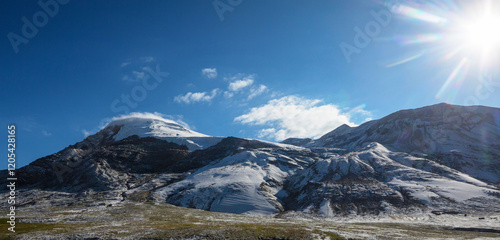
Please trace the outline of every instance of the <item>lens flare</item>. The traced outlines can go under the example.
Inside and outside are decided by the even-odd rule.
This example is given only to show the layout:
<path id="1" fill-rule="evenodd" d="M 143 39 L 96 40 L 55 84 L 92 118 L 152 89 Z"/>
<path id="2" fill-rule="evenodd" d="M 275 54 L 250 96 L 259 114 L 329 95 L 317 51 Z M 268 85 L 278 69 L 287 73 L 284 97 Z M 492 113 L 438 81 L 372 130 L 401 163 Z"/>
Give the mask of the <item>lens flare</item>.
<path id="1" fill-rule="evenodd" d="M 446 19 L 435 15 L 425 11 L 423 9 L 419 9 L 405 5 L 399 5 L 398 7 L 394 8 L 393 7 L 393 12 L 404 16 L 408 18 L 413 19 L 418 22 L 418 20 L 432 23 L 443 23 L 447 21 Z"/>
<path id="2" fill-rule="evenodd" d="M 459 88 L 467 72 L 467 68 L 469 62 L 467 58 L 464 58 L 457 66 L 450 75 L 444 84 L 439 91 L 435 97 L 439 99 L 442 98 L 445 91 L 446 90 L 454 83 L 455 86 Z"/>
<path id="3" fill-rule="evenodd" d="M 439 99 L 453 100 L 459 93 L 465 79 L 470 75 L 476 80 L 477 76 L 489 72 L 498 71 L 500 44 L 500 1 L 486 0 L 468 1 L 446 0 L 439 1 L 399 1 L 395 4 L 390 4 L 390 11 L 399 19 L 411 21 L 409 26 L 421 32 L 403 36 L 399 35 L 394 36 L 393 40 L 404 46 L 411 48 L 419 47 L 428 61 L 432 61 L 437 66 L 443 66 L 438 64 L 447 62 L 443 70 L 447 76 L 435 97 Z M 403 59 L 384 66 L 392 67 L 424 57 L 420 54 L 410 57 L 404 57 Z"/>
<path id="4" fill-rule="evenodd" d="M 400 65 L 414 60 L 424 55 L 424 52 L 422 52 L 420 53 L 415 55 L 404 59 L 387 65 L 384 67 L 389 68 L 394 67 Z"/>

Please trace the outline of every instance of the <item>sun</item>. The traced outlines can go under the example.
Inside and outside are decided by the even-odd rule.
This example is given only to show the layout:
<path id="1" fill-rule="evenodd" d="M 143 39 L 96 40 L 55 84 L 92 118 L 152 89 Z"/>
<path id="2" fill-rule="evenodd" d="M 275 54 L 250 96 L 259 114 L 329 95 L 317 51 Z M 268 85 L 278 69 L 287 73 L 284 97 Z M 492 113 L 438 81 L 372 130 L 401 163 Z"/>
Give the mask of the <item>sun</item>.
<path id="1" fill-rule="evenodd" d="M 500 59 L 498 53 L 500 50 L 500 5 L 496 2 L 489 0 L 470 2 L 462 7 L 462 11 L 458 11 L 453 14 L 448 15 L 447 21 L 448 25 L 444 27 L 443 32 L 444 36 L 443 47 L 449 50 L 450 54 L 445 56 L 445 58 L 449 56 L 457 56 L 461 58 L 466 58 L 471 61 L 468 65 L 476 66 L 483 71 L 490 69 L 496 65 Z"/>
<path id="2" fill-rule="evenodd" d="M 482 62 L 491 62 L 500 48 L 500 11 L 499 6 L 496 1 L 488 0 L 471 2 L 464 9 L 464 11 L 453 19 L 451 26 L 455 31 L 455 34 L 452 34 L 455 44 L 451 44 L 460 47 L 469 57 L 480 56 Z"/>
<path id="3" fill-rule="evenodd" d="M 399 4 L 391 5 L 391 11 L 397 18 L 409 21 L 413 24 L 421 24 L 414 28 L 418 32 L 411 34 L 393 36 L 396 42 L 413 48 L 414 53 L 385 66 L 394 67 L 425 57 L 437 66 L 441 66 L 447 77 L 442 86 L 436 95 L 436 99 L 446 99 L 453 102 L 464 85 L 465 80 L 471 79 L 481 83 L 487 77 L 496 76 L 499 71 L 498 67 L 500 63 L 500 0 L 448 0 L 444 1 L 403 1 Z M 415 44 L 420 44 L 418 48 L 414 48 Z"/>
<path id="4" fill-rule="evenodd" d="M 471 21 L 466 23 L 462 26 L 462 31 L 461 33 L 465 46 L 471 50 L 485 50 L 487 51 L 492 50 L 500 45 L 500 18 L 490 15 L 486 16 L 482 16 L 477 19 L 471 19 Z"/>

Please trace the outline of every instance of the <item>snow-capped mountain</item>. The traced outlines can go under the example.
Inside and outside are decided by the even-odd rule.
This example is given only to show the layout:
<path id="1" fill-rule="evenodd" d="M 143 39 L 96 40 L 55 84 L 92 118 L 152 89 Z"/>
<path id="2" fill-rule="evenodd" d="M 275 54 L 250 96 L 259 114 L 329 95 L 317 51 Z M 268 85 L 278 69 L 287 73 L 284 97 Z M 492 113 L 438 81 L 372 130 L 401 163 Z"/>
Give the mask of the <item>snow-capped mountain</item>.
<path id="1" fill-rule="evenodd" d="M 199 169 L 185 179 L 157 190 L 156 198 L 161 200 L 165 199 L 169 203 L 186 207 L 190 207 L 214 211 L 237 213 L 268 214 L 277 213 L 285 209 L 281 200 L 285 193 L 282 189 L 287 178 L 297 173 L 316 160 L 310 150 L 293 146 L 281 145 L 252 140 L 233 138 L 227 138 L 211 149 L 220 152 L 227 152 L 222 157 Z"/>
<path id="2" fill-rule="evenodd" d="M 485 201 L 499 203 L 500 191 L 496 188 L 460 172 L 427 159 L 400 152 L 392 152 L 379 143 L 369 143 L 365 147 L 349 153 L 317 161 L 301 173 L 291 177 L 285 187 L 289 193 L 289 197 L 285 201 L 292 203 L 294 209 L 307 212 L 318 212 L 327 216 L 345 213 L 352 213 L 356 214 L 388 212 L 397 213 L 417 209 L 423 206 L 448 211 L 463 211 L 482 208 L 499 211 L 498 206 L 488 206 L 481 203 Z"/>
<path id="3" fill-rule="evenodd" d="M 107 131 L 114 132 L 113 138 L 116 142 L 131 136 L 136 135 L 142 138 L 147 137 L 153 137 L 182 145 L 186 145 L 192 151 L 206 148 L 214 145 L 223 139 L 223 137 L 214 137 L 193 131 L 172 120 L 166 119 L 161 117 L 149 116 L 136 116 L 132 117 L 125 117 L 116 119 L 108 124 L 102 131 Z"/>
<path id="4" fill-rule="evenodd" d="M 115 119 L 99 132 L 59 152 L 37 160 L 19 170 L 20 182 L 24 189 L 20 193 L 20 204 L 36 204 L 62 192 L 71 197 L 58 201 L 53 198 L 50 204 L 69 204 L 75 199 L 82 201 L 103 197 L 108 201 L 152 201 L 214 211 L 253 214 L 274 214 L 291 211 L 328 216 L 351 214 L 407 213 L 433 210 L 462 212 L 477 211 L 500 212 L 500 191 L 497 186 L 500 181 L 500 109 L 483 107 L 465 107 L 440 104 L 419 109 L 399 111 L 379 120 L 371 121 L 357 127 L 342 126 L 318 139 L 289 139 L 281 143 L 231 137 L 213 137 L 198 133 L 176 122 L 158 117 L 129 117 Z"/>
<path id="5" fill-rule="evenodd" d="M 336 129 L 317 140 L 304 144 L 309 147 L 331 147 L 342 148 L 350 151 L 355 150 L 371 142 L 376 142 L 394 151 L 410 153 L 423 156 L 477 178 L 495 183 L 500 183 L 500 165 L 498 161 L 500 157 L 500 109 L 479 106 L 469 107 L 440 104 L 418 109 L 400 111 L 378 120 L 374 120 L 353 128 L 344 125 Z"/>
<path id="6" fill-rule="evenodd" d="M 146 137 L 150 136 L 159 138 L 178 137 L 210 137 L 207 135 L 203 134 L 190 130 L 174 121 L 166 119 L 158 118 L 151 118 L 131 117 L 123 118 L 117 119 L 109 123 L 106 127 L 111 128 L 116 126 L 120 126 L 120 130 L 112 137 L 116 140 L 121 140 L 127 137 L 134 135 L 141 137 Z"/>

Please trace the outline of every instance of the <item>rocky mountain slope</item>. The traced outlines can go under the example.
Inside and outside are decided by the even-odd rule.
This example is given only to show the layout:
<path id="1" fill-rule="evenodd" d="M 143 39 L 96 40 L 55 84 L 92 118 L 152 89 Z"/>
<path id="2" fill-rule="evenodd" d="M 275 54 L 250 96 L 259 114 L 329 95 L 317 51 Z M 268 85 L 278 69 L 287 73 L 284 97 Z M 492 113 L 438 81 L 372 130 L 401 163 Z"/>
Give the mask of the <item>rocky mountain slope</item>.
<path id="1" fill-rule="evenodd" d="M 393 151 L 410 153 L 424 157 L 477 178 L 495 183 L 500 182 L 500 166 L 497 162 L 500 158 L 500 109 L 479 106 L 469 107 L 440 104 L 432 106 L 411 110 L 405 110 L 397 112 L 378 120 L 371 121 L 354 128 L 345 125 L 336 129 L 317 140 L 309 142 L 304 145 L 310 147 L 330 147 L 343 148 L 350 151 L 363 147 L 366 143 L 376 142 L 385 146 Z"/>
<path id="2" fill-rule="evenodd" d="M 466 212 L 479 211 L 500 212 L 500 191 L 497 186 L 500 181 L 500 109 L 481 107 L 465 107 L 441 104 L 418 109 L 401 111 L 357 127 L 342 126 L 318 139 L 290 139 L 281 144 L 249 139 L 213 137 L 195 132 L 173 121 L 160 118 L 135 117 L 116 119 L 96 134 L 59 152 L 37 160 L 17 171 L 20 180 L 19 205 L 41 204 L 39 206 L 70 205 L 76 201 L 91 202 L 98 196 L 108 204 L 126 201 L 151 201 L 213 211 L 252 214 L 285 214 L 291 211 L 328 217 L 352 214 L 391 214 L 429 211 Z"/>

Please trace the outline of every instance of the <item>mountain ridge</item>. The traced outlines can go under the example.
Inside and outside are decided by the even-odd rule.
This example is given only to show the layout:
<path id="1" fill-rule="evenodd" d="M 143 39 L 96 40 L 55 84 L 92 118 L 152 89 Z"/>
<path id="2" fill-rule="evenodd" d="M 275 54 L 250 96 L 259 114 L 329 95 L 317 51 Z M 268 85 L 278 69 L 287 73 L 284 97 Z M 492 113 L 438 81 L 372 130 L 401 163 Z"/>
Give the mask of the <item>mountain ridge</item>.
<path id="1" fill-rule="evenodd" d="M 350 214 L 391 214 L 430 211 L 456 211 L 460 212 L 481 211 L 500 212 L 500 191 L 497 185 L 500 181 L 499 161 L 500 157 L 500 122 L 495 117 L 500 115 L 500 109 L 484 107 L 467 107 L 439 104 L 412 110 L 403 110 L 356 127 L 342 126 L 317 139 L 294 139 L 278 143 L 232 137 L 213 137 L 195 132 L 169 120 L 153 119 L 121 119 L 113 122 L 97 133 L 56 153 L 40 159 L 18 170 L 22 187 L 20 204 L 43 204 L 33 203 L 53 196 L 53 204 L 65 205 L 76 199 L 83 202 L 101 195 L 107 205 L 130 201 L 150 201 L 213 211 L 269 215 L 291 211 L 327 217 Z"/>

